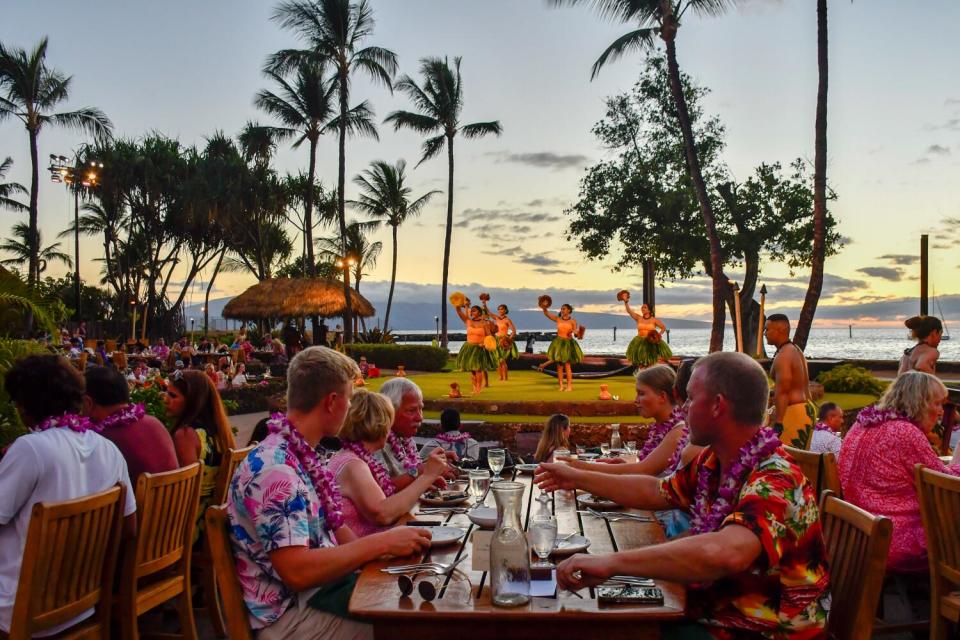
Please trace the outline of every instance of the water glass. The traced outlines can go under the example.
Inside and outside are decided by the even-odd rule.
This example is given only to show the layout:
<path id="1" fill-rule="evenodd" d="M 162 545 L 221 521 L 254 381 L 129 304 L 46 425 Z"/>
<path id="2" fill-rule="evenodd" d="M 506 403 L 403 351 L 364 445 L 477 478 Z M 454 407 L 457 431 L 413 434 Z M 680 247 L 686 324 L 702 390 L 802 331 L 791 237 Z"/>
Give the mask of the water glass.
<path id="1" fill-rule="evenodd" d="M 604 442 L 600 444 L 601 455 L 604 457 L 608 457 L 611 451 L 611 447 L 609 443 Z"/>
<path id="2" fill-rule="evenodd" d="M 553 453 L 553 462 L 563 462 L 558 458 L 565 457 L 570 457 L 570 450 L 566 448 L 556 448 Z"/>
<path id="3" fill-rule="evenodd" d="M 637 453 L 637 445 L 636 441 L 626 441 L 626 453 L 633 455 Z"/>
<path id="4" fill-rule="evenodd" d="M 468 483 L 468 493 L 475 501 L 474 506 L 476 507 L 482 504 L 488 490 L 490 482 L 489 472 L 486 470 L 470 470 L 468 474 L 469 478 Z"/>
<path id="5" fill-rule="evenodd" d="M 500 475 L 505 463 L 505 450 L 501 448 L 489 449 L 487 458 L 489 469 L 494 473 L 493 481 L 500 481 L 501 479 Z"/>
<path id="6" fill-rule="evenodd" d="M 547 560 L 552 552 L 556 543 L 558 529 L 556 517 L 551 515 L 538 515 L 534 517 L 530 531 L 531 543 L 540 561 L 534 566 L 544 567 L 551 566 Z"/>

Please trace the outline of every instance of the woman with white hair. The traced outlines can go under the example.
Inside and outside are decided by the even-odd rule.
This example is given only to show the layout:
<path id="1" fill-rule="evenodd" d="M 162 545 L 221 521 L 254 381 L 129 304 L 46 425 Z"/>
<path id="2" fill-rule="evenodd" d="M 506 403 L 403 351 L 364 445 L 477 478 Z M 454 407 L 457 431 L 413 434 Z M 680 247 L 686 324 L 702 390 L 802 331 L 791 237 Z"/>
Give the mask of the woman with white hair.
<path id="1" fill-rule="evenodd" d="M 943 404 L 947 398 L 947 390 L 939 379 L 929 373 L 910 371 L 900 375 L 875 405 L 862 410 L 843 441 L 839 459 L 839 471 L 844 495 L 844 499 L 872 513 L 887 516 L 893 521 L 893 532 L 888 561 L 888 570 L 902 573 L 923 572 L 928 570 L 926 546 L 914 480 L 914 466 L 918 463 L 940 472 L 960 476 L 960 464 L 943 465 L 927 436 L 943 415 Z"/>

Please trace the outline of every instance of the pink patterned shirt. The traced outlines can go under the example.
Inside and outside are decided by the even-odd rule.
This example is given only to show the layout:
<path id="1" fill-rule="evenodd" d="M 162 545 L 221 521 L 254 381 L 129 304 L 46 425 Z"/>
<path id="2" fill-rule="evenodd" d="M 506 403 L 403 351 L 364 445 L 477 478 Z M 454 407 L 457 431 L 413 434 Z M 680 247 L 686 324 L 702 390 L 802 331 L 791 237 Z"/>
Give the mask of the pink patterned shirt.
<path id="1" fill-rule="evenodd" d="M 874 514 L 888 517 L 894 522 L 888 565 L 891 570 L 905 572 L 922 572 L 928 569 L 926 545 L 919 509 L 919 503 L 915 487 L 914 466 L 918 463 L 940 472 L 960 476 L 960 465 L 944 465 L 921 430 L 909 421 L 893 420 L 875 427 L 863 428 L 855 424 L 843 440 L 839 461 L 839 470 L 844 499 Z"/>

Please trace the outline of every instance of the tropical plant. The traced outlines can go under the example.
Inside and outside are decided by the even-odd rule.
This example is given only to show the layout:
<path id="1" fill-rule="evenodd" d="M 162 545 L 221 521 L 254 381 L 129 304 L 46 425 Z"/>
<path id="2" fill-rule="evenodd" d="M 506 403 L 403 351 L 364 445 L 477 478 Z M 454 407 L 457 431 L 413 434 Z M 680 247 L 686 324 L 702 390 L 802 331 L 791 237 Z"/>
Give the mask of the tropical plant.
<path id="1" fill-rule="evenodd" d="M 360 332 L 357 336 L 357 342 L 367 344 L 392 344 L 395 340 L 394 336 L 389 329 L 382 329 L 379 327 L 373 327 L 365 331 Z"/>
<path id="2" fill-rule="evenodd" d="M 367 274 L 367 270 L 374 268 L 382 250 L 382 241 L 370 242 L 367 234 L 379 225 L 375 222 L 360 222 L 354 221 L 347 225 L 347 250 L 345 254 L 341 254 L 341 242 L 339 237 L 320 238 L 317 242 L 320 258 L 335 264 L 342 260 L 341 256 L 346 256 L 348 269 L 344 269 L 352 274 L 354 283 L 353 287 L 359 292 L 360 282 L 363 276 Z"/>
<path id="3" fill-rule="evenodd" d="M 61 251 L 59 242 L 53 244 L 46 247 L 42 247 L 42 236 L 39 230 L 35 233 L 36 245 L 30 241 L 30 228 L 25 223 L 16 223 L 11 232 L 12 236 L 0 242 L 0 251 L 6 252 L 14 256 L 0 261 L 0 265 L 21 267 L 29 264 L 35 255 L 39 258 L 36 275 L 43 274 L 49 262 L 58 261 L 71 268 L 73 262 L 69 255 Z M 37 245 L 43 248 L 37 250 Z"/>
<path id="4" fill-rule="evenodd" d="M 272 17 L 283 27 L 294 31 L 304 42 L 307 48 L 282 50 L 272 57 L 271 66 L 278 71 L 287 71 L 306 61 L 329 66 L 331 79 L 338 93 L 339 112 L 334 124 L 339 132 L 338 161 L 337 208 L 342 246 L 341 255 L 346 255 L 347 227 L 345 211 L 346 141 L 348 133 L 358 133 L 377 138 L 376 128 L 372 123 L 373 110 L 366 101 L 349 108 L 350 86 L 353 75 L 360 70 L 376 83 L 380 83 L 392 90 L 392 79 L 397 70 L 397 55 L 389 50 L 374 46 L 363 46 L 363 42 L 372 35 L 374 27 L 373 12 L 367 0 L 287 0 L 278 6 Z M 344 289 L 346 308 L 344 319 L 344 340 L 349 343 L 352 339 L 351 305 L 349 281 L 344 278 Z"/>
<path id="5" fill-rule="evenodd" d="M 665 43 L 668 75 L 675 105 L 675 114 L 683 137 L 688 171 L 695 191 L 709 244 L 713 300 L 713 310 L 710 352 L 722 350 L 725 319 L 725 301 L 729 294 L 728 278 L 723 271 L 723 258 L 716 218 L 703 175 L 681 81 L 676 52 L 676 37 L 684 14 L 689 10 L 704 16 L 721 15 L 736 0 L 549 0 L 553 5 L 569 5 L 592 4 L 602 15 L 624 22 L 636 22 L 641 27 L 615 40 L 601 55 L 593 65 L 591 78 L 595 78 L 606 63 L 617 59 L 631 51 L 648 51 L 653 50 L 657 37 Z"/>
<path id="6" fill-rule="evenodd" d="M 10 169 L 13 163 L 12 158 L 8 157 L 2 162 L 0 162 L 0 209 L 8 209 L 14 211 L 27 211 L 29 208 L 13 198 L 17 195 L 27 195 L 27 189 L 18 183 L 13 182 L 5 183 L 1 181 Z"/>
<path id="7" fill-rule="evenodd" d="M 813 213 L 814 224 L 813 243 L 813 254 L 810 278 L 794 336 L 794 341 L 800 349 L 804 349 L 807 341 L 822 291 L 825 263 L 825 259 L 828 254 L 827 189 L 827 150 L 828 42 L 827 0 L 817 0 L 818 48 L 818 87 L 815 123 L 814 192 Z"/>
<path id="8" fill-rule="evenodd" d="M 21 335 L 27 316 L 32 317 L 34 324 L 53 334 L 57 331 L 57 322 L 65 318 L 65 308 L 60 300 L 53 296 L 47 296 L 26 284 L 17 273 L 0 268 L 0 332 L 4 336 Z"/>
<path id="9" fill-rule="evenodd" d="M 0 45 L 0 122 L 8 117 L 14 117 L 23 123 L 28 133 L 32 171 L 30 189 L 28 234 L 26 238 L 36 238 L 36 242 L 26 242 L 27 246 L 39 250 L 38 212 L 39 166 L 38 137 L 44 126 L 60 126 L 78 130 L 99 137 L 108 137 L 112 129 L 112 123 L 100 109 L 89 107 L 67 112 L 52 113 L 59 104 L 68 100 L 72 78 L 47 65 L 46 58 L 48 40 L 44 37 L 32 51 Z M 39 279 L 39 253 L 35 251 L 28 256 L 28 283 L 33 286 Z"/>
<path id="10" fill-rule="evenodd" d="M 34 340 L 22 340 L 0 339 L 0 449 L 4 449 L 18 437 L 25 434 L 27 430 L 23 424 L 16 409 L 3 385 L 7 373 L 16 361 L 28 355 L 50 353 L 41 343 Z"/>
<path id="11" fill-rule="evenodd" d="M 817 381 L 823 385 L 825 391 L 832 393 L 868 394 L 876 397 L 883 393 L 886 385 L 880 380 L 873 376 L 867 369 L 850 364 L 842 364 L 821 373 L 817 377 Z"/>
<path id="12" fill-rule="evenodd" d="M 358 199 L 350 201 L 351 205 L 372 218 L 376 222 L 386 224 L 391 228 L 392 244 L 392 260 L 390 285 L 383 326 L 388 331 L 397 270 L 398 252 L 398 228 L 409 219 L 418 216 L 433 196 L 441 193 L 435 189 L 411 201 L 411 188 L 406 185 L 406 162 L 400 159 L 395 166 L 382 161 L 374 161 L 370 168 L 354 178 L 354 182 L 362 189 Z"/>
<path id="13" fill-rule="evenodd" d="M 406 94 L 416 108 L 417 112 L 400 110 L 392 113 L 386 118 L 385 123 L 393 123 L 395 129 L 408 128 L 430 137 L 423 143 L 421 158 L 418 165 L 436 156 L 446 147 L 448 159 L 447 214 L 446 220 L 441 293 L 441 347 L 446 348 L 448 341 L 447 292 L 453 221 L 454 171 L 454 140 L 459 132 L 468 140 L 493 134 L 498 136 L 503 132 L 499 121 L 480 122 L 464 125 L 459 124 L 463 103 L 462 77 L 460 72 L 461 58 L 456 57 L 452 68 L 447 58 L 431 58 L 421 59 L 422 87 L 408 75 L 397 81 L 396 88 Z"/>

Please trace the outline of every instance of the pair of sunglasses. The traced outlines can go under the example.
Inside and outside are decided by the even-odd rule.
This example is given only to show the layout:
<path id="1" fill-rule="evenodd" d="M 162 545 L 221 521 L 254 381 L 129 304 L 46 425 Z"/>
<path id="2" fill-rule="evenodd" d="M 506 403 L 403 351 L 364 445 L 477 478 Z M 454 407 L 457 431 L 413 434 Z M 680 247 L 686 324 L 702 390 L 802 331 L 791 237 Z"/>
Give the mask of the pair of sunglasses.
<path id="1" fill-rule="evenodd" d="M 417 585 L 417 589 L 421 597 L 428 602 L 432 602 L 438 594 L 437 587 L 435 578 L 430 578 L 426 579 L 421 579 Z M 409 597 L 413 592 L 417 576 L 415 573 L 413 576 L 403 575 L 398 576 L 398 585 L 400 592 L 403 597 Z"/>

